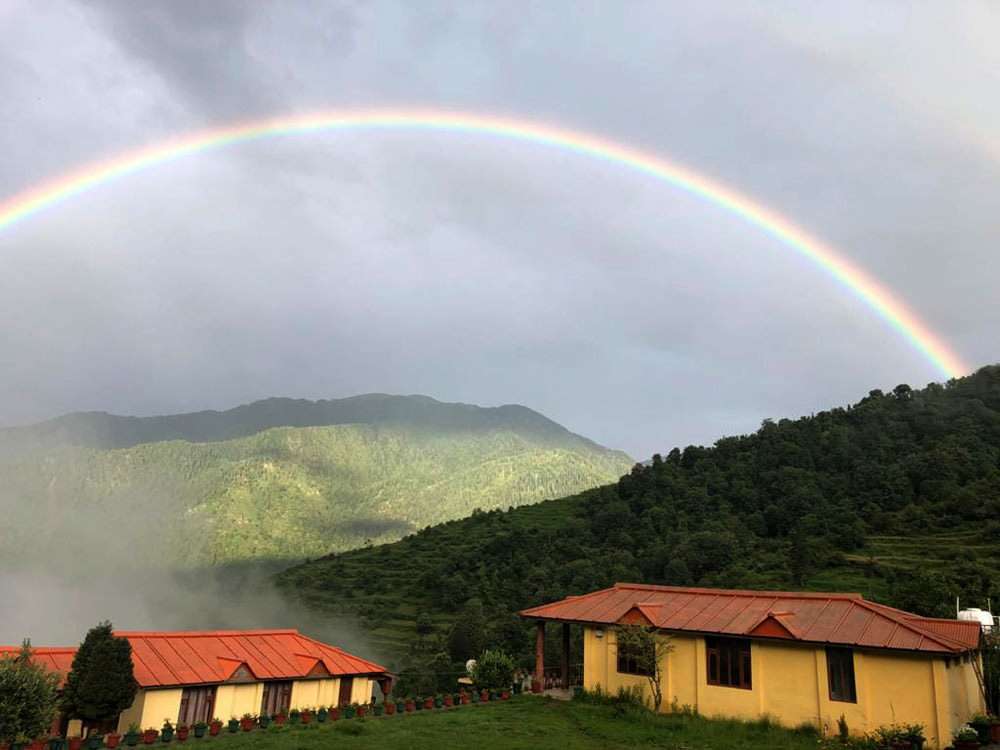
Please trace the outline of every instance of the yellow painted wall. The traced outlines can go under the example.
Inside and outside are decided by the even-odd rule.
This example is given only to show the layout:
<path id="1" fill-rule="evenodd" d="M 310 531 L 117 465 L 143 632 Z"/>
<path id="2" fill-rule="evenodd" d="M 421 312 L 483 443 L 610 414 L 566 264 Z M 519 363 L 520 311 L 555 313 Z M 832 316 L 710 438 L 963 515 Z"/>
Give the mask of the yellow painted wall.
<path id="1" fill-rule="evenodd" d="M 753 719 L 765 714 L 790 727 L 809 722 L 831 736 L 837 732 L 837 719 L 843 714 L 853 734 L 868 731 L 880 725 L 924 723 L 929 747 L 946 746 L 952 731 L 983 706 L 971 661 L 945 667 L 945 659 L 905 653 L 873 650 L 854 652 L 857 703 L 830 700 L 825 648 L 811 645 L 759 640 L 751 640 L 752 686 L 750 690 L 708 684 L 704 637 L 672 634 L 673 651 L 665 657 L 662 710 L 668 711 L 672 701 L 693 707 L 704 715 Z M 598 640 L 592 627 L 584 628 L 584 687 L 616 693 L 620 688 L 640 685 L 649 698 L 648 681 L 641 676 L 618 674 L 614 629 L 604 628 L 603 637 Z"/>
<path id="2" fill-rule="evenodd" d="M 158 730 L 162 727 L 165 719 L 169 719 L 172 723 L 177 721 L 182 693 L 182 688 L 171 688 L 167 689 L 145 690 L 141 716 L 139 723 L 142 729 L 154 728 Z"/>
<path id="3" fill-rule="evenodd" d="M 129 725 L 133 723 L 138 724 L 141 730 L 147 728 L 142 723 L 142 713 L 145 696 L 145 690 L 139 689 L 131 706 L 120 714 L 117 731 L 122 734 L 126 732 Z"/>
<path id="4" fill-rule="evenodd" d="M 300 710 L 307 708 L 317 708 L 321 706 L 336 705 L 339 692 L 340 678 L 329 678 L 327 679 L 314 679 L 297 681 L 293 682 L 290 708 L 296 708 Z"/>
<path id="5" fill-rule="evenodd" d="M 263 683 L 249 683 L 245 684 L 237 684 L 221 685 L 217 688 L 214 714 L 223 721 L 227 721 L 232 718 L 241 718 L 245 712 L 254 715 L 259 713 L 263 695 Z"/>

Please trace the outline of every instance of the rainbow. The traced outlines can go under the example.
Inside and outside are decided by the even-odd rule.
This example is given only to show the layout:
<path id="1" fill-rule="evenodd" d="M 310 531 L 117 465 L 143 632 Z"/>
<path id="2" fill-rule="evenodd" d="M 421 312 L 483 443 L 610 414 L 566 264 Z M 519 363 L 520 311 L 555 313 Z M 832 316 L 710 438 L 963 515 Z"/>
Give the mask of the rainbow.
<path id="1" fill-rule="evenodd" d="M 662 181 L 709 202 L 759 228 L 819 267 L 877 314 L 893 330 L 947 379 L 968 373 L 970 368 L 891 292 L 841 254 L 775 212 L 765 208 L 728 187 L 695 172 L 654 155 L 589 134 L 521 120 L 454 112 L 419 110 L 394 111 L 345 111 L 264 119 L 198 133 L 133 151 L 112 159 L 89 165 L 40 185 L 0 203 L 0 233 L 20 221 L 96 187 L 148 168 L 213 149 L 281 135 L 314 133 L 353 129 L 422 130 L 484 135 L 551 147 L 609 162 Z"/>

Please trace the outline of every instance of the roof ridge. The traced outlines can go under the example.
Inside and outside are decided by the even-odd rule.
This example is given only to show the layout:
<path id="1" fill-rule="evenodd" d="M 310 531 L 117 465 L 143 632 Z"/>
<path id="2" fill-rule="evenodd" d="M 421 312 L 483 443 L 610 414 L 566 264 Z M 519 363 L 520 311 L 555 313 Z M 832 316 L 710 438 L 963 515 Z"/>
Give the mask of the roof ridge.
<path id="1" fill-rule="evenodd" d="M 284 629 L 259 629 L 237 630 L 209 630 L 187 631 L 132 631 L 114 630 L 115 635 L 129 638 L 133 637 L 142 638 L 181 637 L 187 638 L 198 637 L 235 637 L 251 635 L 299 635 L 298 630 L 293 628 Z"/>
<path id="2" fill-rule="evenodd" d="M 720 589 L 697 587 L 688 587 L 652 584 L 616 582 L 612 589 L 628 589 L 669 591 L 681 593 L 709 593 L 719 595 L 756 597 L 763 596 L 770 596 L 778 598 L 817 599 L 836 599 L 856 601 L 866 601 L 861 593 L 849 592 L 806 592 L 763 590 L 743 589 Z M 584 595 L 588 596 L 608 590 L 603 590 Z"/>

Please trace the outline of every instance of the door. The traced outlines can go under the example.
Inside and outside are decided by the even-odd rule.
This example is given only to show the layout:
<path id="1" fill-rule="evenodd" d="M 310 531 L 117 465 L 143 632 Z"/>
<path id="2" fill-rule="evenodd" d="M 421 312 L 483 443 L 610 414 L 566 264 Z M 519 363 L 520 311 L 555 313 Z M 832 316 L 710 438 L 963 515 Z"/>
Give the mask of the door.
<path id="1" fill-rule="evenodd" d="M 353 679 L 352 677 L 341 677 L 338 702 L 338 706 L 350 705 L 352 701 Z"/>

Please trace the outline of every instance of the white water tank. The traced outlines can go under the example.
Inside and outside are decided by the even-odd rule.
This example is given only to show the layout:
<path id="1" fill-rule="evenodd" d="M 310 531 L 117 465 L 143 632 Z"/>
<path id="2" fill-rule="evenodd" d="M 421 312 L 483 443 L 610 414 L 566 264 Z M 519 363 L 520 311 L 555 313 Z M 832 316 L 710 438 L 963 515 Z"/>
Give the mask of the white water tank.
<path id="1" fill-rule="evenodd" d="M 982 628 L 983 632 L 990 632 L 994 625 L 993 618 L 990 612 L 977 608 L 967 608 L 958 612 L 957 619 L 969 621 L 978 621 Z"/>

